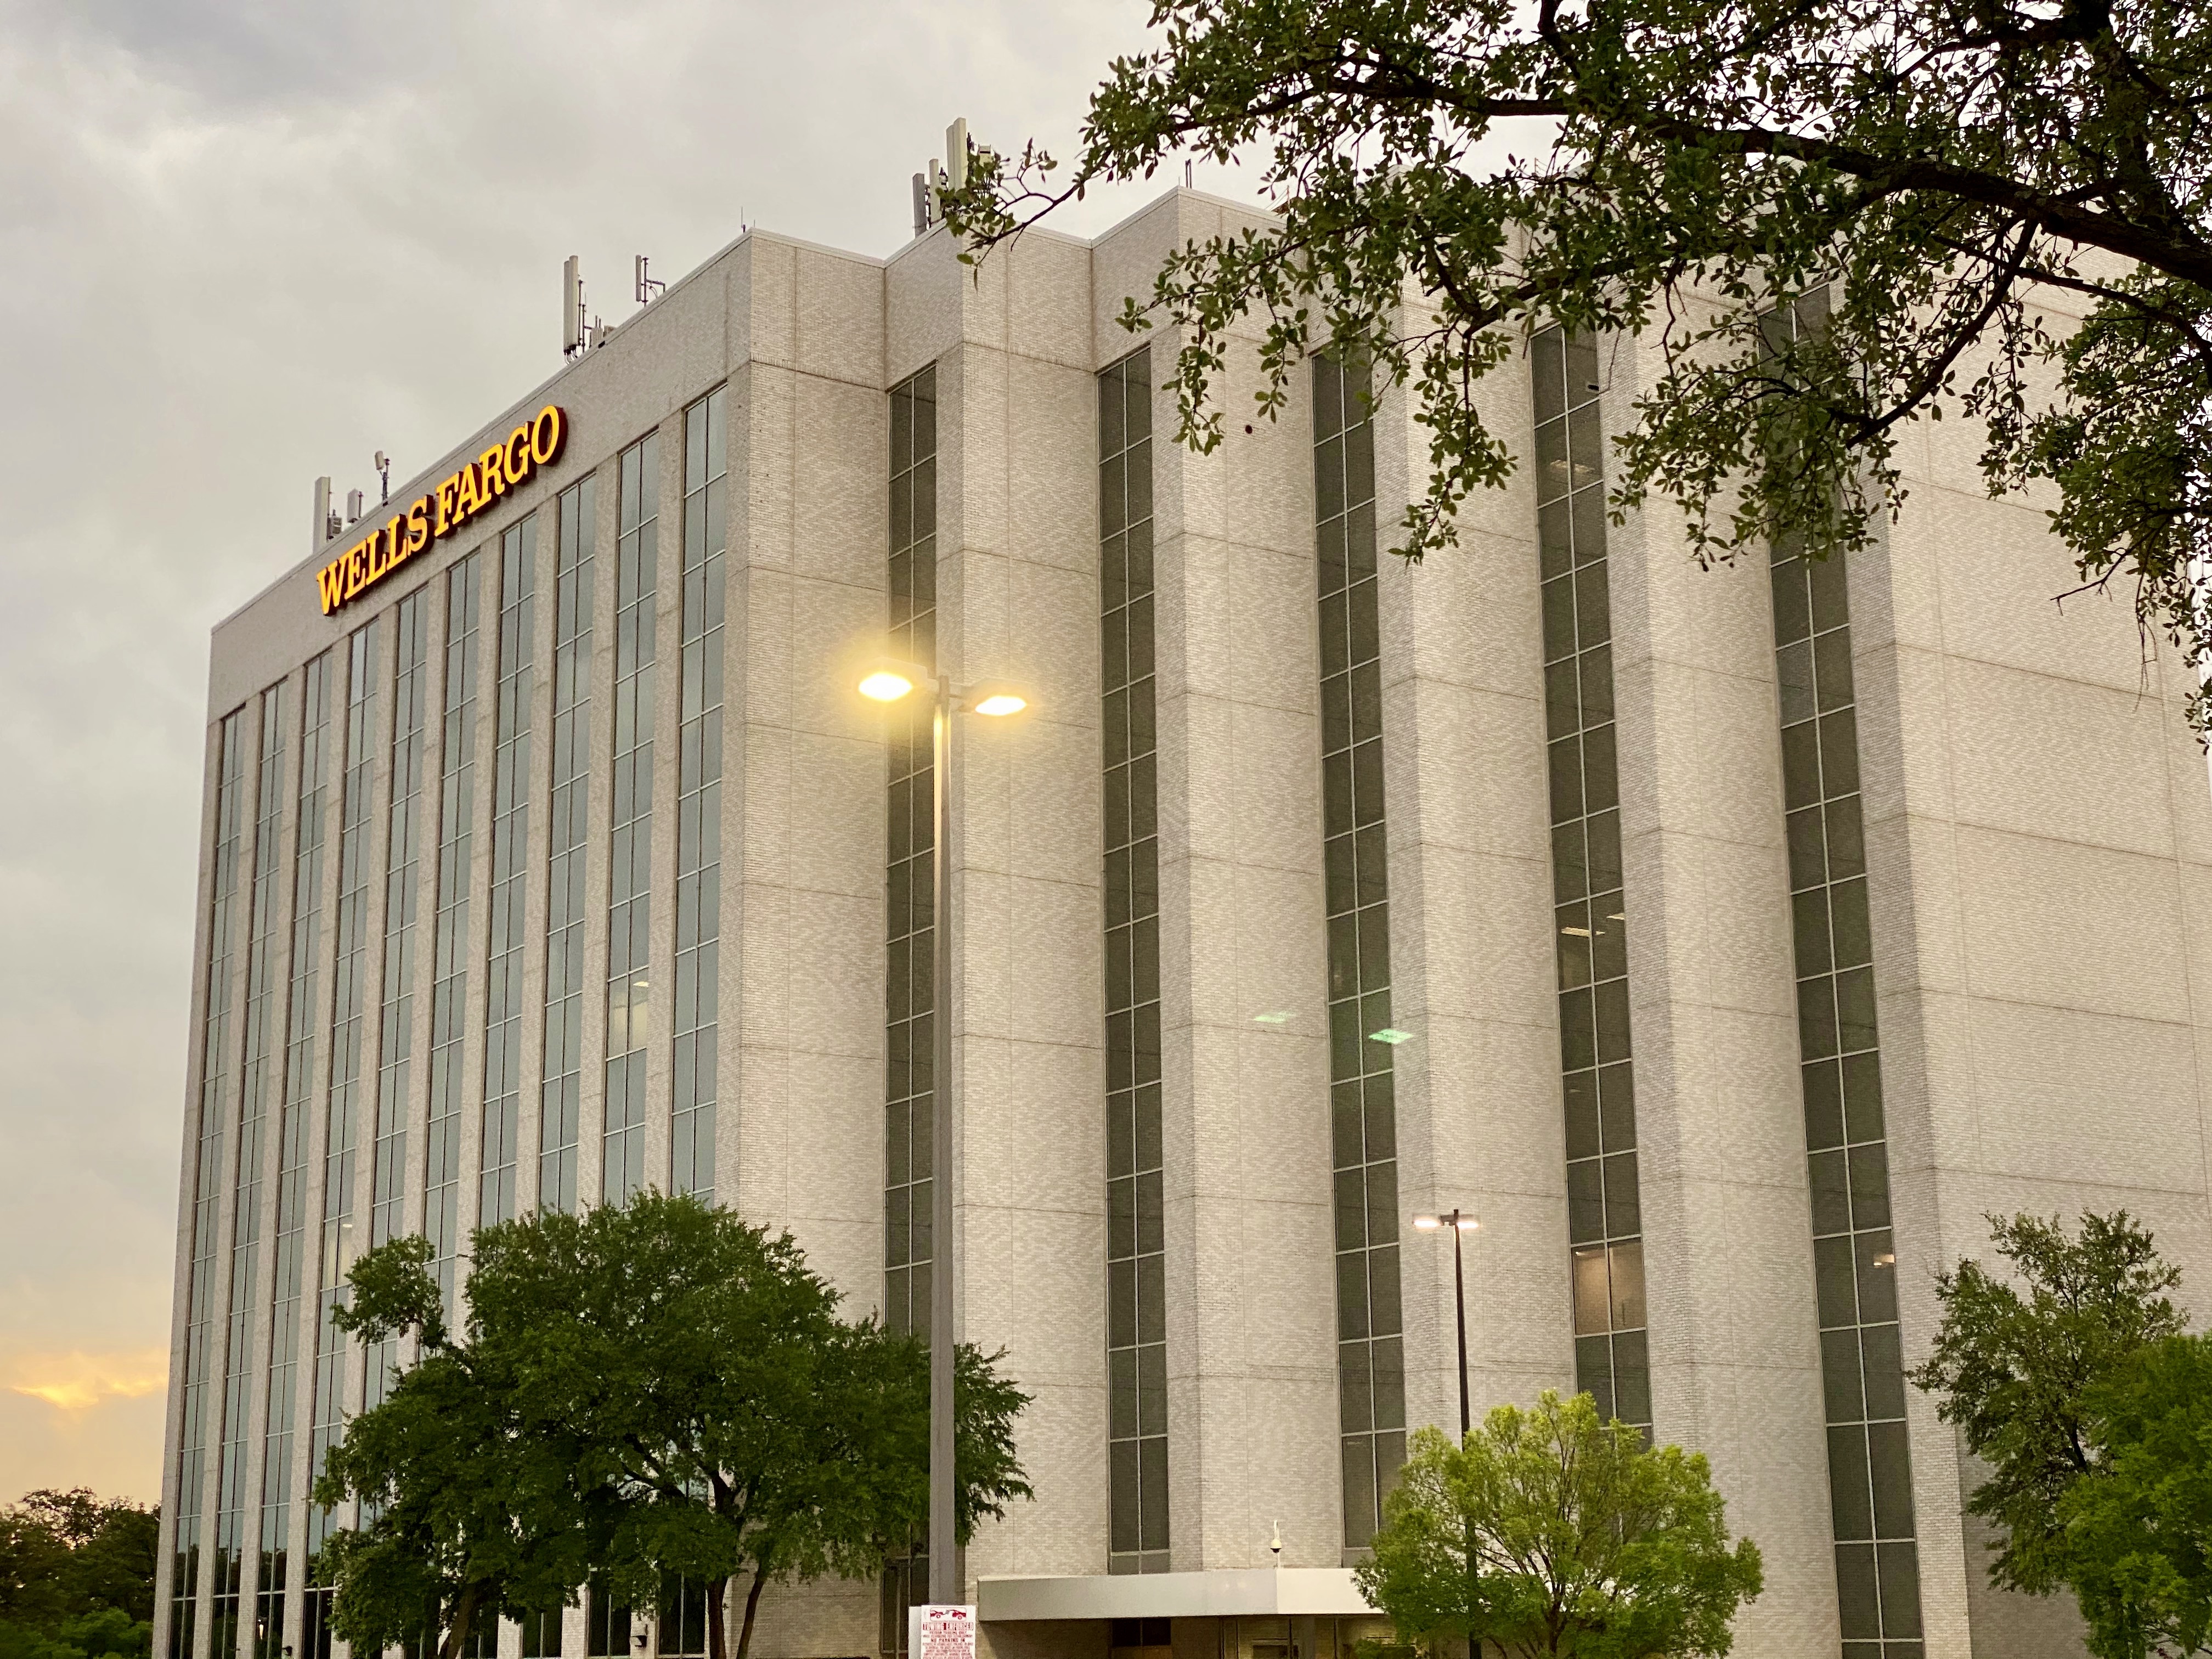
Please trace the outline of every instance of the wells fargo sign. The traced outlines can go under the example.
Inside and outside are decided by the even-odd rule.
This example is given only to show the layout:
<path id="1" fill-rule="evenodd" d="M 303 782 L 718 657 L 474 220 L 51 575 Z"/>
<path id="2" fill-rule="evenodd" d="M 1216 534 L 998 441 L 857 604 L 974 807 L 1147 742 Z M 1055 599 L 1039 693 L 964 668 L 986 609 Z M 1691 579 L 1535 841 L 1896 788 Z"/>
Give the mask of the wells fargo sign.
<path id="1" fill-rule="evenodd" d="M 528 422 L 517 427 L 503 444 L 495 444 L 407 508 L 368 534 L 316 573 L 322 612 L 327 617 L 386 578 L 441 538 L 453 534 L 512 490 L 519 489 L 538 469 L 556 463 L 562 452 L 568 428 L 564 410 L 550 404 Z"/>

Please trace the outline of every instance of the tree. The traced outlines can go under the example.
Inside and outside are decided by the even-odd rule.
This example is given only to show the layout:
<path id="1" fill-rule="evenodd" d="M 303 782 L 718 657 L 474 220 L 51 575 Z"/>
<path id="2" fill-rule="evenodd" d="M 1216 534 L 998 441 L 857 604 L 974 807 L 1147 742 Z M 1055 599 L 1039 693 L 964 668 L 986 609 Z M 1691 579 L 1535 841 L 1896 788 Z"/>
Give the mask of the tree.
<path id="1" fill-rule="evenodd" d="M 1942 1318 L 1929 1358 L 1909 1375 L 1917 1387 L 1938 1395 L 1938 1417 L 1960 1427 L 1970 1452 L 1990 1465 L 1990 1475 L 1971 1494 L 1966 1509 L 1996 1524 L 2001 1535 L 1990 1576 L 2006 1588 L 2047 1595 L 2069 1581 L 2062 1501 L 2072 1486 L 2097 1465 L 2094 1389 L 2119 1375 L 2135 1354 L 2182 1329 L 2182 1320 L 2166 1292 L 2179 1282 L 2179 1272 L 2159 1258 L 2151 1236 L 2123 1212 L 2082 1217 L 2078 1237 L 2069 1235 L 2056 1217 L 1988 1217 L 1997 1255 L 2013 1266 L 2019 1289 L 1968 1259 L 1936 1279 Z"/>
<path id="2" fill-rule="evenodd" d="M 1372 1559 L 1355 1570 L 1362 1591 L 1403 1636 L 1429 1649 L 1474 1637 L 1517 1656 L 1576 1655 L 1576 1659 L 1623 1659 L 1725 1655 L 1732 1645 L 1731 1621 L 1738 1607 L 1762 1589 L 1760 1553 L 1748 1539 L 1730 1547 L 1722 1498 L 1711 1487 L 1706 1459 L 1673 1448 L 1648 1449 L 1635 1426 L 1601 1422 L 1589 1395 L 1564 1400 L 1547 1390 L 1533 1410 L 1500 1405 L 1457 1447 L 1433 1427 L 1419 1430 L 1373 1543 Z"/>
<path id="3" fill-rule="evenodd" d="M 0 1659 L 97 1659 L 105 1655 L 137 1656 L 149 1651 L 159 1513 L 125 1499 L 101 1500 L 87 1488 L 34 1490 L 14 1505 L 0 1506 Z"/>
<path id="4" fill-rule="evenodd" d="M 333 1533 L 318 1561 L 319 1571 L 338 1584 L 331 1628 L 360 1650 L 372 1651 L 441 1632 L 441 1659 L 456 1659 L 483 1620 L 562 1607 L 585 1573 L 603 1510 L 574 1502 L 569 1464 L 583 1449 L 561 1424 L 523 1419 L 516 1378 L 501 1354 L 473 1337 L 457 1342 L 448 1334 L 428 1240 L 407 1237 L 359 1257 L 349 1272 L 350 1301 L 333 1310 L 334 1322 L 367 1345 L 410 1334 L 420 1342 L 421 1358 L 400 1375 L 383 1402 L 352 1420 L 344 1439 L 331 1449 L 313 1496 L 326 1509 L 358 1498 L 368 1516 L 362 1525 Z"/>
<path id="5" fill-rule="evenodd" d="M 2212 1651 L 2212 1339 L 2179 1334 L 2149 1344 L 2086 1391 L 2095 1470 L 2067 1487 L 2057 1507 L 2065 1573 L 2088 1627 L 2088 1645 L 2102 1659 L 2172 1658 Z"/>
<path id="6" fill-rule="evenodd" d="M 67 1613 L 66 1584 L 69 1548 L 42 1516 L 27 1505 L 12 1505 L 0 1510 L 0 1622 L 32 1627 L 49 1626 Z"/>
<path id="7" fill-rule="evenodd" d="M 1992 494 L 2045 480 L 2057 488 L 2051 522 L 2087 580 L 2131 586 L 2140 617 L 2199 652 L 2212 640 L 2212 605 L 2189 574 L 2212 550 L 2212 229 L 2208 219 L 2212 30 L 2174 0 L 2119 7 L 2098 0 L 1153 0 L 1154 48 L 1115 62 L 1091 100 L 1070 173 L 1032 144 L 1017 159 L 984 154 L 945 211 L 975 258 L 1096 182 L 1149 176 L 1178 153 L 1224 163 L 1250 156 L 1278 215 L 1269 235 L 1238 232 L 1190 244 L 1160 271 L 1148 317 L 1184 328 L 1176 361 L 1183 440 L 1208 449 L 1224 432 L 1208 388 L 1225 364 L 1224 331 L 1241 315 L 1265 319 L 1263 412 L 1274 412 L 1298 356 L 1328 342 L 1370 356 L 1388 380 L 1413 383 L 1434 465 L 1425 495 L 1407 512 L 1401 551 L 1414 558 L 1451 542 L 1456 503 L 1510 471 L 1510 457 L 1480 412 L 1477 387 L 1538 327 L 1643 331 L 1661 348 L 1619 447 L 1616 507 L 1672 498 L 1701 560 L 1796 536 L 1815 558 L 1866 544 L 1875 508 L 1904 500 L 1898 443 L 1911 422 L 1961 413 L 1984 422 L 1981 465 Z M 1830 326 L 1790 340 L 1765 337 L 1760 313 L 1826 283 L 1835 297 Z M 2087 312 L 2080 329 L 2049 327 L 2039 307 L 2059 299 Z"/>
<path id="8" fill-rule="evenodd" d="M 647 1194 L 578 1216 L 544 1212 L 476 1234 L 465 1338 L 449 1337 L 422 1241 L 394 1241 L 357 1261 L 348 1328 L 370 1340 L 402 1329 L 419 1333 L 423 1357 L 333 1452 L 318 1500 L 366 1499 L 374 1519 L 333 1540 L 339 1633 L 380 1645 L 441 1628 L 453 1659 L 475 1618 L 562 1604 L 593 1573 L 617 1601 L 650 1606 L 668 1574 L 705 1583 L 713 1659 L 724 1659 L 727 1581 L 747 1578 L 738 1659 L 746 1653 L 764 1587 L 782 1578 L 872 1572 L 927 1516 L 927 1354 L 919 1343 L 836 1316 L 837 1293 L 807 1269 L 797 1244 L 691 1199 Z M 1015 1455 L 1012 1424 L 1027 1399 L 970 1346 L 959 1353 L 957 1490 L 961 1535 L 1029 1490 Z"/>
<path id="9" fill-rule="evenodd" d="M 70 1592 L 82 1615 L 88 1617 L 110 1611 L 124 1613 L 132 1622 L 150 1626 L 159 1551 L 160 1520 L 158 1508 L 114 1498 L 97 1504 L 97 1519 L 82 1541 L 71 1544 L 70 1568 Z"/>
<path id="10" fill-rule="evenodd" d="M 0 1659 L 146 1659 L 151 1650 L 151 1624 L 134 1619 L 119 1608 L 108 1607 L 63 1618 L 48 1632 L 26 1626 L 0 1624 Z"/>
<path id="11" fill-rule="evenodd" d="M 575 1470 L 579 1490 L 613 1492 L 619 1499 L 603 1565 L 610 1592 L 646 1604 L 667 1571 L 706 1583 L 712 1659 L 724 1659 L 726 1582 L 746 1580 L 737 1659 L 746 1656 L 764 1588 L 778 1579 L 870 1574 L 927 1519 L 928 1362 L 922 1344 L 836 1315 L 837 1292 L 808 1270 L 797 1244 L 691 1199 L 646 1192 L 623 1207 L 540 1216 L 478 1236 L 471 1315 L 528 1378 L 529 1413 L 574 1425 L 587 1450 Z M 1012 1424 L 1028 1398 L 996 1373 L 996 1360 L 966 1345 L 957 1352 L 956 1490 L 959 1537 L 1030 1490 L 1016 1457 Z"/>

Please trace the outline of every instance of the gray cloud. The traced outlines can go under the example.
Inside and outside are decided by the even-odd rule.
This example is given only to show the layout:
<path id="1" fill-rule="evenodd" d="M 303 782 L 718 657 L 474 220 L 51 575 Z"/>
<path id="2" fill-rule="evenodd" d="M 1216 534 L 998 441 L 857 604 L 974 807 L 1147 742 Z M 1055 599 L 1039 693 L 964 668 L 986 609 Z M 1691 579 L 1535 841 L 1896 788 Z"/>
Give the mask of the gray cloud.
<path id="1" fill-rule="evenodd" d="M 209 627 L 301 556 L 312 477 L 371 489 L 370 452 L 386 448 L 404 475 L 556 367 L 558 265 L 578 252 L 602 313 L 626 317 L 631 253 L 673 278 L 755 222 L 830 244 L 887 252 L 906 239 L 908 179 L 959 113 L 987 140 L 1066 142 L 1107 59 L 1142 40 L 1143 0 L 780 4 L 517 3 L 327 4 L 157 0 L 0 0 L 0 258 L 10 304 L 0 348 L 0 1498 L 34 1483 L 88 1481 L 151 1498 L 158 1490 L 159 1411 L 128 1392 L 126 1362 L 167 1342 Z M 112 1401 L 69 1415 L 17 1390 L 68 1366 L 113 1379 Z M 1068 224 L 1095 231 L 1152 191 L 1097 196 Z"/>

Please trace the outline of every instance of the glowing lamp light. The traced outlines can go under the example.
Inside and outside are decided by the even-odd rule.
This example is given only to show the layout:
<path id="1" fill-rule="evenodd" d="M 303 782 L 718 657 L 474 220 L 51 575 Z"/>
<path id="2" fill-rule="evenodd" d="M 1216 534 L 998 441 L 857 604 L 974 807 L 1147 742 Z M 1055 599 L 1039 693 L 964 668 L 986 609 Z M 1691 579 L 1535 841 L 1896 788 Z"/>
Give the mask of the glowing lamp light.
<path id="1" fill-rule="evenodd" d="M 999 692 L 985 696 L 975 705 L 974 713 L 990 717 L 1003 717 L 1018 713 L 1028 706 L 1026 698 L 1011 692 Z"/>
<path id="2" fill-rule="evenodd" d="M 862 695 L 872 700 L 886 703 L 896 702 L 909 694 L 914 689 L 914 681 L 894 671 L 884 669 L 872 672 L 860 681 L 858 689 Z"/>
<path id="3" fill-rule="evenodd" d="M 1413 1224 L 1417 1230 L 1431 1231 L 1442 1229 L 1448 1224 L 1449 1218 L 1431 1214 L 1418 1214 L 1413 1218 Z M 1472 1216 L 1462 1215 L 1455 1221 L 1449 1224 L 1455 1226 L 1458 1231 L 1469 1232 L 1479 1230 L 1480 1222 Z"/>

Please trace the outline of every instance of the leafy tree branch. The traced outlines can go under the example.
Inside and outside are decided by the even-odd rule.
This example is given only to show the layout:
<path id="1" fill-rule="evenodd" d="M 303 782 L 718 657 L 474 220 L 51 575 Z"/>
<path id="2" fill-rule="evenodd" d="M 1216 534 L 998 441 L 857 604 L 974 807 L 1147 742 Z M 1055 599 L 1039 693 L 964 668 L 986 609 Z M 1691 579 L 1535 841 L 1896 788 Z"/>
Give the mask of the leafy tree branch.
<path id="1" fill-rule="evenodd" d="M 1279 412 L 1297 361 L 1324 345 L 1364 355 L 1410 397 L 1431 445 L 1431 477 L 1401 521 L 1399 551 L 1415 560 L 1453 543 L 1459 503 L 1510 476 L 1513 458 L 1482 417 L 1476 388 L 1540 328 L 1621 331 L 1656 339 L 1644 380 L 1621 388 L 1632 422 L 1616 436 L 1615 511 L 1674 502 L 1694 556 L 1710 562 L 1793 538 L 1815 557 L 1863 546 L 1908 495 L 1901 436 L 1917 421 L 1965 416 L 1978 423 L 1984 481 L 1993 494 L 2050 485 L 2050 522 L 2087 583 L 2130 591 L 2141 621 L 2200 657 L 2212 639 L 2212 607 L 2194 574 L 2212 537 L 2212 225 L 2206 220 L 2212 32 L 2192 6 L 2170 0 L 1547 0 L 1532 9 L 1499 0 L 1155 0 L 1152 47 L 1109 65 L 1067 169 L 1033 144 L 1006 158 L 985 153 L 945 209 L 972 261 L 1098 182 L 1148 177 L 1177 155 L 1253 164 L 1274 219 L 1175 249 L 1127 325 L 1176 329 L 1179 438 L 1203 450 L 1224 441 L 1218 386 L 1237 331 L 1259 333 L 1259 416 Z M 1831 296 L 1826 327 L 1776 343 L 1760 317 L 1820 288 Z"/>

